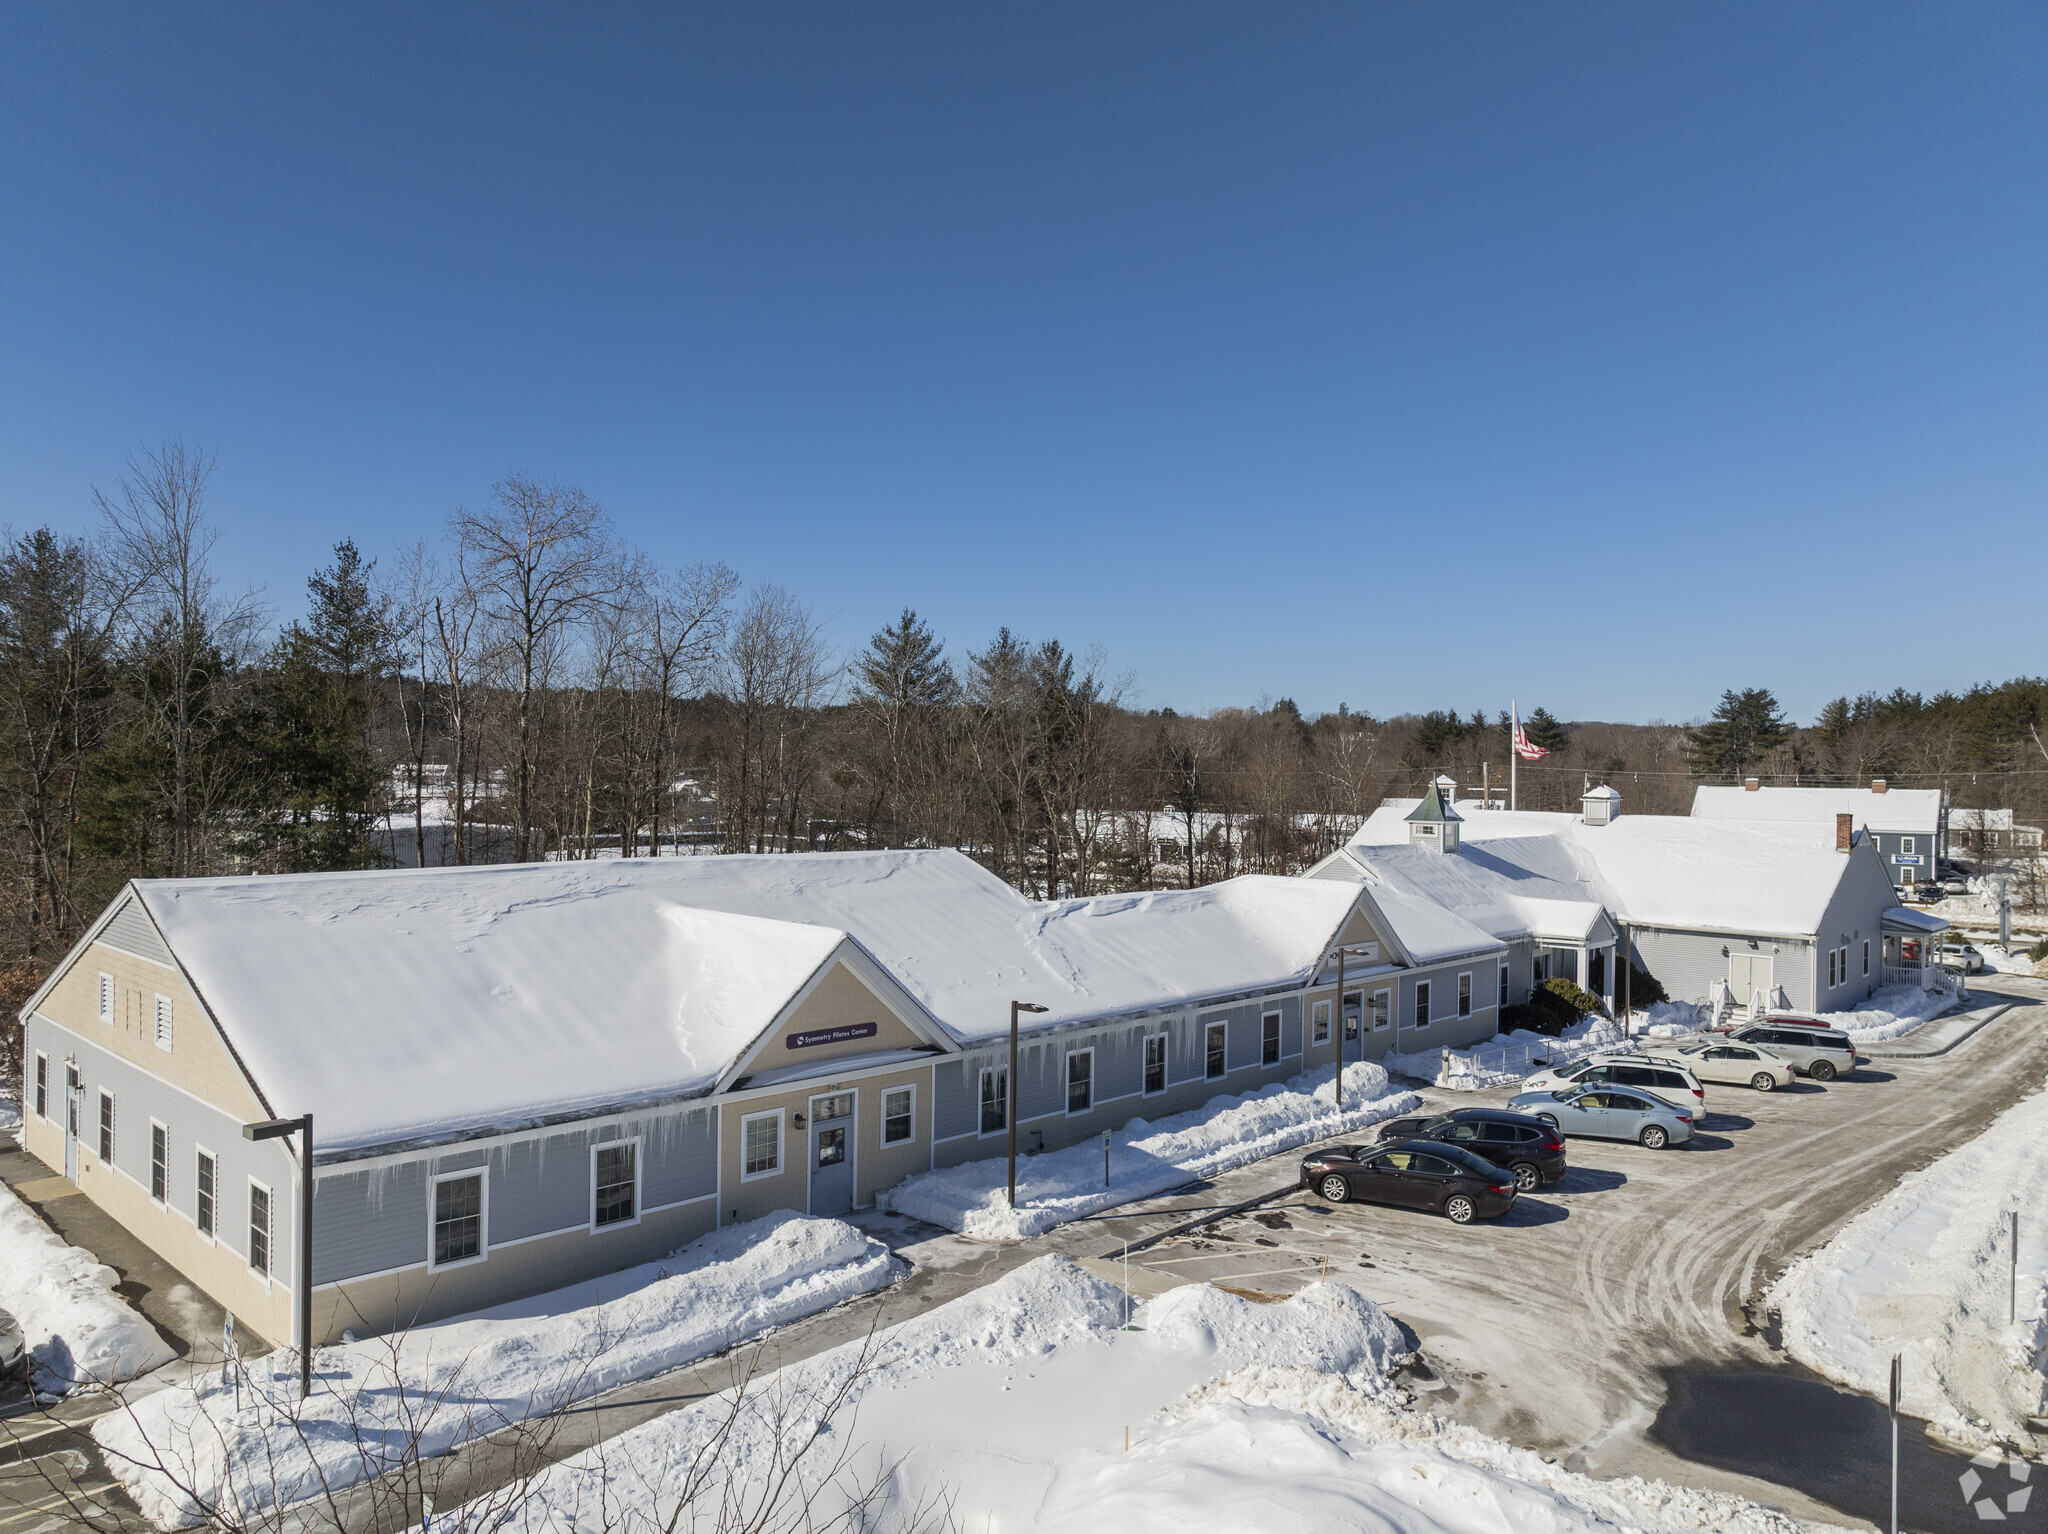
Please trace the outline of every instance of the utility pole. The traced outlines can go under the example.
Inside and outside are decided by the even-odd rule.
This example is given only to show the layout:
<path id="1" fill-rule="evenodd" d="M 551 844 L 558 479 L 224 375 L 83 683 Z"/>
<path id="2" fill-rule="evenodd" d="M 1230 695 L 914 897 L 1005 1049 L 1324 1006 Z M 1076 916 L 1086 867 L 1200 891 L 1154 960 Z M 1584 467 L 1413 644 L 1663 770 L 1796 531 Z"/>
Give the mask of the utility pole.
<path id="1" fill-rule="evenodd" d="M 1896 1353 L 1891 1362 L 1889 1402 L 1891 1437 L 1890 1534 L 1899 1534 L 1898 1495 L 1898 1418 L 1902 1389 L 1902 1355 Z"/>
<path id="2" fill-rule="evenodd" d="M 1048 1009 L 1041 1005 L 1013 1000 L 1011 1004 L 1009 1039 L 1009 1058 L 1006 1083 L 1006 1115 L 1008 1135 L 1008 1175 L 1007 1179 L 1008 1207 L 1016 1208 L 1016 1181 L 1018 1092 L 1019 1012 L 1044 1013 Z"/>
<path id="3" fill-rule="evenodd" d="M 1346 953 L 1340 928 L 1338 948 L 1338 976 L 1336 1002 L 1336 1011 L 1338 1020 L 1336 1038 L 1336 1072 L 1333 1090 L 1336 1108 L 1340 1117 L 1343 1110 L 1342 1093 L 1342 1072 L 1344 1064 L 1345 1008 L 1345 965 Z"/>

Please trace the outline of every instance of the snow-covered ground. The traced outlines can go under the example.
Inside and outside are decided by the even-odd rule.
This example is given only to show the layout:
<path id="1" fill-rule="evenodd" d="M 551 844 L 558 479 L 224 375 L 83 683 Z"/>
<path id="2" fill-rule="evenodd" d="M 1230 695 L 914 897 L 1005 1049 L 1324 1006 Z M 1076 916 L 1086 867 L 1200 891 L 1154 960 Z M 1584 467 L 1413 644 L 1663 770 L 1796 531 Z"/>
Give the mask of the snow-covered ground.
<path id="1" fill-rule="evenodd" d="M 472 1438 L 700 1358 L 895 1281 L 901 1267 L 884 1246 L 842 1222 L 781 1213 L 709 1234 L 667 1259 L 559 1291 L 412 1330 L 316 1351 L 314 1395 L 299 1407 L 296 1369 L 281 1365 L 275 1384 L 260 1363 L 238 1389 L 210 1370 L 189 1386 L 163 1390 L 99 1420 L 94 1430 L 107 1462 L 150 1519 L 165 1528 L 202 1521 L 195 1500 L 250 1516 L 364 1480 L 411 1455 L 433 1458 Z M 238 1400 L 261 1395 L 296 1414 L 300 1425 L 269 1404 L 238 1412 Z"/>
<path id="2" fill-rule="evenodd" d="M 785 1508 L 811 1497 L 810 1526 L 822 1526 L 866 1490 L 874 1495 L 854 1526 L 907 1526 L 915 1509 L 945 1508 L 949 1526 L 990 1534 L 1006 1531 L 1369 1530 L 1382 1534 L 1587 1534 L 1617 1530 L 1793 1534 L 1794 1520 L 1730 1496 L 1636 1479 L 1596 1481 L 1414 1408 L 1386 1374 L 1405 1346 L 1399 1328 L 1372 1302 L 1340 1283 L 1316 1283 L 1280 1304 L 1260 1305 L 1201 1284 L 1178 1287 L 1138 1308 L 1127 1331 L 1122 1291 L 1060 1257 L 1045 1257 L 883 1336 L 863 1366 L 855 1343 L 778 1374 L 741 1402 L 730 1393 L 635 1428 L 551 1471 L 503 1526 L 533 1534 L 680 1526 L 726 1502 L 761 1510 L 777 1475 L 788 1476 Z M 497 1505 L 436 1514 L 435 1529 L 479 1534 L 503 1515 Z M 796 1447 L 816 1433 L 816 1449 L 790 1473 Z"/>
<path id="3" fill-rule="evenodd" d="M 1590 1015 L 1555 1037 L 1518 1029 L 1466 1049 L 1437 1049 L 1382 1057 L 1389 1071 L 1450 1089 L 1476 1091 L 1512 1083 L 1544 1068 L 1582 1059 L 1600 1051 L 1627 1048 L 1632 1039 L 1678 1037 L 1699 1031 L 1712 1020 L 1706 1008 L 1690 1003 L 1669 1001 L 1636 1011 L 1630 1024 Z"/>
<path id="4" fill-rule="evenodd" d="M 1155 1122 L 1133 1119 L 1111 1135 L 1110 1174 L 1106 1185 L 1100 1139 L 1018 1160 L 1017 1208 L 1007 1207 L 1007 1158 L 991 1158 L 912 1176 L 882 1197 L 887 1208 L 984 1240 L 1016 1240 L 1041 1234 L 1067 1221 L 1176 1188 L 1320 1138 L 1361 1129 L 1419 1106 L 1416 1094 L 1390 1091 L 1386 1070 L 1372 1062 L 1346 1066 L 1343 1111 L 1336 1109 L 1332 1069 L 1307 1073 L 1242 1096 L 1220 1095 L 1202 1107 Z"/>
<path id="5" fill-rule="evenodd" d="M 124 1381 L 170 1361 L 175 1354 L 148 1322 L 113 1291 L 119 1275 L 86 1251 L 63 1242 L 12 1190 L 0 1186 L 0 1307 L 17 1318 L 31 1355 L 33 1386 L 43 1394 L 64 1394 L 88 1385 Z"/>
<path id="6" fill-rule="evenodd" d="M 11 1096 L 0 1094 L 0 1133 L 12 1138 L 19 1145 L 23 1118 L 21 1107 Z"/>
<path id="7" fill-rule="evenodd" d="M 1882 988 L 1861 1006 L 1844 1012 L 1813 1014 L 1829 1026 L 1846 1032 L 1854 1043 L 1881 1043 L 1912 1033 L 1933 1017 L 1939 1016 L 1961 1004 L 1960 998 L 1950 992 L 1926 991 L 1911 984 Z"/>
<path id="8" fill-rule="evenodd" d="M 1995 1120 L 1981 1135 L 1917 1173 L 1841 1229 L 1825 1246 L 1795 1262 L 1774 1288 L 1770 1300 L 1781 1312 L 1785 1347 L 1800 1361 L 1835 1380 L 1881 1397 L 1887 1392 L 1891 1356 L 1904 1354 L 1904 1408 L 1962 1441 L 1984 1444 L 2003 1438 L 2026 1444 L 2024 1417 L 2044 1414 L 2044 1365 L 2048 1365 L 2048 1315 L 2044 1315 L 2044 1286 L 2048 1278 L 2048 1090 L 2025 1099 Z M 2021 1211 L 2017 1324 L 2008 1324 L 2011 1211 Z"/>
<path id="9" fill-rule="evenodd" d="M 2016 941 L 2009 953 L 1999 948 L 1997 944 L 1979 941 L 1977 946 L 1987 968 L 1990 972 L 2031 976 L 2037 973 L 2036 963 L 2028 955 L 2028 945 Z"/>

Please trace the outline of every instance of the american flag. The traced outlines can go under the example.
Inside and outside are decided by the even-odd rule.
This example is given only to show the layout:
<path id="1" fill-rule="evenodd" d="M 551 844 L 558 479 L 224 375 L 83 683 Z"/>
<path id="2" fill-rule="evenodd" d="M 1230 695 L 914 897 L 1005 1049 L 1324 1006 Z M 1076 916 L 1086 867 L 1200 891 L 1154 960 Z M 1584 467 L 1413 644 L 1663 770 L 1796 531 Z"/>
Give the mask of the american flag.
<path id="1" fill-rule="evenodd" d="M 1530 740 L 1517 714 L 1514 720 L 1512 730 L 1512 747 L 1515 753 L 1523 759 L 1533 761 L 1549 754 L 1548 749 L 1536 746 Z"/>

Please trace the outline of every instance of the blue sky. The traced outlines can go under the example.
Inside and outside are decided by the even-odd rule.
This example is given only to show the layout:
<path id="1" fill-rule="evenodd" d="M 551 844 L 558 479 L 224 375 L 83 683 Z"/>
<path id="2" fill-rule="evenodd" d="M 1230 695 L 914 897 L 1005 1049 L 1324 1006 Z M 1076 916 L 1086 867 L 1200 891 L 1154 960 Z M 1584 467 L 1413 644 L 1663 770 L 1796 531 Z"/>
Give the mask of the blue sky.
<path id="1" fill-rule="evenodd" d="M 2048 542 L 2048 10 L 2026 5 L 874 5 L 6 7 L 0 30 L 0 521 L 79 528 L 134 446 L 176 434 L 217 450 L 221 564 L 288 616 L 337 536 L 387 554 L 514 469 L 583 486 L 663 562 L 716 559 L 797 592 L 848 649 L 910 604 L 959 651 L 1011 628 L 1103 648 L 1146 705 L 1195 709 L 1290 694 L 1307 709 L 1501 708 L 1512 695 L 1570 718 L 1692 718 L 1731 686 L 1768 685 L 1804 719 L 1837 691 L 1950 687 L 2048 670 L 2039 588 Z"/>

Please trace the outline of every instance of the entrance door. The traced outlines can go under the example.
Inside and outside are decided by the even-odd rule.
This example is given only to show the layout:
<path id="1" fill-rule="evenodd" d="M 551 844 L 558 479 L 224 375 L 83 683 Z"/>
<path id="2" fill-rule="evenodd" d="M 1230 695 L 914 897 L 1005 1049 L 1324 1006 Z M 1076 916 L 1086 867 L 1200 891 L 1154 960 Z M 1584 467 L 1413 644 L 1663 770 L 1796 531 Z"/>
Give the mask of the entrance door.
<path id="1" fill-rule="evenodd" d="M 816 1217 L 845 1213 L 852 1208 L 854 1187 L 853 1146 L 855 1096 L 851 1092 L 811 1099 L 809 1212 Z"/>
<path id="2" fill-rule="evenodd" d="M 76 1066 L 67 1064 L 65 1095 L 66 1099 L 65 1114 L 64 1176 L 75 1182 L 78 1176 L 78 1144 L 82 1091 Z"/>
<path id="3" fill-rule="evenodd" d="M 1762 1016 L 1768 1008 L 1774 985 L 1774 956 L 1760 953 L 1732 953 L 1730 959 L 1729 985 L 1737 1006 L 1745 1010 L 1752 1016 Z"/>

